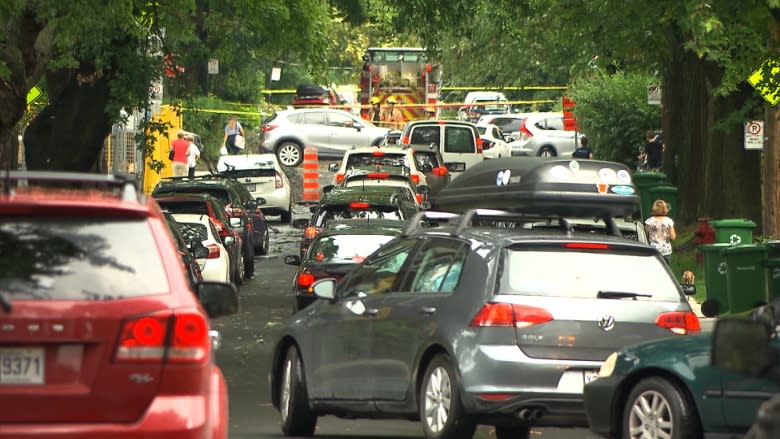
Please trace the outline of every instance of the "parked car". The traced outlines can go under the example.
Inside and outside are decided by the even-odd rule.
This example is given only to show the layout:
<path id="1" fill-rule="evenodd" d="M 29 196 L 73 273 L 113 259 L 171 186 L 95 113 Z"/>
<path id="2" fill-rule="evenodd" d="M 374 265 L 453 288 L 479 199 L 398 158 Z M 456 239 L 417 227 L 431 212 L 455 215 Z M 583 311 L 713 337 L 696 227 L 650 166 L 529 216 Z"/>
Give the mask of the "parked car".
<path id="1" fill-rule="evenodd" d="M 329 87 L 306 84 L 302 84 L 296 88 L 296 92 L 291 100 L 290 105 L 294 107 L 327 106 L 342 103 L 337 94 L 336 91 Z"/>
<path id="2" fill-rule="evenodd" d="M 502 131 L 498 126 L 491 124 L 477 124 L 477 130 L 479 131 L 482 142 L 483 156 L 487 159 L 493 159 L 512 156 L 511 149 L 508 144 Z"/>
<path id="3" fill-rule="evenodd" d="M 513 155 L 525 155 L 547 157 L 570 157 L 577 145 L 575 137 L 575 131 L 564 131 L 563 113 L 539 113 L 526 117 L 521 124 L 518 139 L 512 143 Z"/>
<path id="4" fill-rule="evenodd" d="M 330 226 L 332 222 L 352 219 L 387 220 L 405 221 L 413 217 L 421 209 L 415 200 L 408 196 L 408 192 L 403 189 L 389 186 L 377 186 L 371 187 L 359 186 L 347 188 L 336 188 L 324 194 L 321 199 L 319 204 L 309 208 L 312 214 L 310 219 L 300 218 L 293 221 L 293 227 L 304 230 L 300 245 L 300 256 L 303 258 L 311 243 L 318 234 Z"/>
<path id="5" fill-rule="evenodd" d="M 549 171 L 559 163 L 511 158 L 476 165 L 442 190 L 446 207 L 462 213 L 429 213 L 413 219 L 399 237 L 385 244 L 336 283 L 333 279 L 317 280 L 311 287 L 318 300 L 286 322 L 274 344 L 270 386 L 272 404 L 280 410 L 282 432 L 289 436 L 313 435 L 319 416 L 419 418 L 426 438 L 471 437 L 477 424 L 494 425 L 496 438 L 529 438 L 531 427 L 587 427 L 582 386 L 596 378 L 600 367 L 612 351 L 645 340 L 682 337 L 700 331 L 700 325 L 685 296 L 696 289 L 682 289 L 657 250 L 646 244 L 614 235 L 490 226 L 498 219 L 569 215 L 618 217 L 634 211 L 639 202 L 636 194 L 593 194 L 590 178 L 599 178 L 599 168 L 615 171 L 602 184 L 629 185 L 616 175 L 629 172 L 623 164 L 601 162 L 584 164 L 578 171 L 585 182 Z M 493 200 L 502 200 L 501 211 L 492 210 Z"/>
<path id="6" fill-rule="evenodd" d="M 165 220 L 175 244 L 184 267 L 187 273 L 187 277 L 191 288 L 195 290 L 197 283 L 204 280 L 201 267 L 196 258 L 203 256 L 203 247 L 193 246 L 185 238 L 178 224 L 170 213 L 164 212 Z"/>
<path id="7" fill-rule="evenodd" d="M 429 190 L 428 186 L 422 185 L 415 185 L 410 175 L 397 174 L 393 174 L 391 169 L 389 173 L 383 166 L 377 169 L 353 168 L 346 175 L 345 179 L 339 187 L 348 188 L 362 188 L 369 191 L 372 187 L 380 186 L 385 187 L 394 187 L 399 190 L 398 197 L 416 202 L 420 208 L 426 208 L 431 207 L 427 201 L 427 197 Z M 332 190 L 337 186 L 329 185 L 322 188 L 324 193 Z"/>
<path id="8" fill-rule="evenodd" d="M 507 99 L 503 93 L 491 91 L 474 91 L 468 93 L 464 99 L 464 106 L 458 110 L 458 120 L 467 121 L 475 123 L 482 117 L 489 114 L 506 114 L 510 112 L 510 107 Z"/>
<path id="9" fill-rule="evenodd" d="M 206 251 L 196 255 L 196 260 L 201 269 L 203 279 L 227 282 L 231 282 L 231 272 L 230 259 L 227 251 L 220 241 L 217 231 L 212 219 L 207 214 L 188 214 L 180 213 L 172 215 L 178 224 L 182 234 L 188 242 L 192 243 L 192 247 L 198 249 L 202 248 Z"/>
<path id="10" fill-rule="evenodd" d="M 444 162 L 444 160 L 437 146 L 433 144 L 422 145 L 418 144 L 405 145 L 414 151 L 414 158 L 416 163 L 416 167 L 425 175 L 426 184 L 429 189 L 429 196 L 434 195 L 449 183 L 451 179 L 451 174 Z"/>
<path id="11" fill-rule="evenodd" d="M 404 222 L 389 220 L 369 220 L 353 219 L 332 224 L 315 238 L 306 254 L 302 257 L 298 255 L 287 255 L 284 260 L 286 264 L 300 267 L 293 278 L 292 291 L 295 299 L 294 312 L 300 311 L 317 299 L 310 287 L 315 281 L 325 278 L 339 279 L 360 263 L 369 255 L 382 245 L 401 233 L 404 229 Z"/>
<path id="12" fill-rule="evenodd" d="M 469 122 L 437 120 L 420 120 L 407 123 L 402 132 L 402 144 L 407 145 L 413 144 L 422 145 L 436 145 L 451 175 L 451 179 L 455 179 L 460 173 L 483 160 L 482 142 L 478 131 L 475 125 Z"/>
<path id="13" fill-rule="evenodd" d="M 238 311 L 238 294 L 230 283 L 199 281 L 192 289 L 164 215 L 153 198 L 142 196 L 137 183 L 120 176 L 56 172 L 12 171 L 2 176 L 8 190 L 0 193 L 0 277 L 3 310 L 0 344 L 0 437 L 14 439 L 23 437 L 228 438 L 228 393 L 226 382 L 215 360 L 217 332 L 212 327 L 212 319 Z"/>
<path id="14" fill-rule="evenodd" d="M 330 171 L 335 173 L 333 184 L 338 185 L 344 182 L 346 175 L 357 169 L 379 171 L 387 173 L 408 176 L 415 185 L 427 185 L 426 175 L 418 167 L 415 158 L 415 150 L 404 146 L 386 146 L 376 147 L 353 147 L 346 151 L 340 163 L 331 163 L 329 167 Z"/>
<path id="15" fill-rule="evenodd" d="M 167 195 L 159 194 L 153 196 L 161 207 L 172 214 L 190 213 L 195 214 L 204 214 L 210 217 L 214 223 L 218 235 L 229 256 L 231 271 L 231 281 L 238 286 L 242 285 L 246 276 L 245 252 L 247 248 L 244 244 L 245 228 L 240 225 L 240 219 L 238 224 L 231 224 L 232 219 L 228 216 L 225 206 L 220 200 L 207 194 L 191 193 Z"/>
<path id="16" fill-rule="evenodd" d="M 229 176 L 244 184 L 251 195 L 256 200 L 261 197 L 265 202 L 260 206 L 264 216 L 271 215 L 280 215 L 283 223 L 290 223 L 292 216 L 292 186 L 285 172 L 274 154 L 243 154 L 239 155 L 229 155 L 220 157 L 216 168 L 221 174 Z"/>
<path id="17" fill-rule="evenodd" d="M 354 146 L 368 146 L 378 144 L 389 130 L 375 125 L 357 116 L 342 110 L 322 108 L 284 110 L 274 114 L 264 121 L 261 128 L 262 148 L 276 154 L 281 164 L 290 167 L 298 166 L 303 160 L 303 151 L 305 147 L 316 147 L 319 157 L 334 159 L 340 159 L 346 150 Z"/>

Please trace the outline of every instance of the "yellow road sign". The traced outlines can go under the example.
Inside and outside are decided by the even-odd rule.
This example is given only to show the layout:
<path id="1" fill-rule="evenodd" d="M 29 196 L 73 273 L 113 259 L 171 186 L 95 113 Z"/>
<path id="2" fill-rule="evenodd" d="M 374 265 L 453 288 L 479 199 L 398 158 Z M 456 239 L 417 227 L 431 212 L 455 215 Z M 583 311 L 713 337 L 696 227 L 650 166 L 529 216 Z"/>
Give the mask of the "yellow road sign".
<path id="1" fill-rule="evenodd" d="M 775 76 L 780 72 L 780 63 L 776 60 L 768 59 L 755 71 L 749 76 L 747 80 L 759 93 L 768 103 L 774 106 L 780 101 L 780 84 L 775 80 Z"/>
<path id="2" fill-rule="evenodd" d="M 36 86 L 33 86 L 29 91 L 26 97 L 26 101 L 27 105 L 29 105 L 39 98 L 42 94 L 41 90 Z"/>

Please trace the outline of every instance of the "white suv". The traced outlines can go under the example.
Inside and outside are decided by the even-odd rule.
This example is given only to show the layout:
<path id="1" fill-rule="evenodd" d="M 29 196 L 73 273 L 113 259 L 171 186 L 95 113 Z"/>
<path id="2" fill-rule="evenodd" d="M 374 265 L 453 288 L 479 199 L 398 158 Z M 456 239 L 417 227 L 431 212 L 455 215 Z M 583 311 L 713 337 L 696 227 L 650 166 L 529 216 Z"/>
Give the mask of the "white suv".
<path id="1" fill-rule="evenodd" d="M 519 133 L 520 137 L 512 144 L 512 155 L 525 155 L 547 157 L 570 157 L 576 148 L 575 131 L 564 131 L 563 113 L 536 113 L 525 118 L 521 124 Z"/>
<path id="2" fill-rule="evenodd" d="M 380 147 L 355 147 L 346 151 L 342 160 L 338 167 L 334 163 L 329 166 L 329 170 L 335 172 L 334 185 L 341 185 L 349 174 L 358 171 L 364 171 L 371 168 L 383 172 L 408 176 L 415 186 L 427 185 L 427 180 L 425 174 L 417 168 L 417 163 L 414 156 L 414 149 L 400 146 L 384 146 Z"/>
<path id="3" fill-rule="evenodd" d="M 225 155 L 220 157 L 217 166 L 217 171 L 236 179 L 246 187 L 254 199 L 262 198 L 266 201 L 260 207 L 265 215 L 280 215 L 282 222 L 290 223 L 291 219 L 292 208 L 291 197 L 291 183 L 274 154 L 243 154 L 239 155 Z"/>

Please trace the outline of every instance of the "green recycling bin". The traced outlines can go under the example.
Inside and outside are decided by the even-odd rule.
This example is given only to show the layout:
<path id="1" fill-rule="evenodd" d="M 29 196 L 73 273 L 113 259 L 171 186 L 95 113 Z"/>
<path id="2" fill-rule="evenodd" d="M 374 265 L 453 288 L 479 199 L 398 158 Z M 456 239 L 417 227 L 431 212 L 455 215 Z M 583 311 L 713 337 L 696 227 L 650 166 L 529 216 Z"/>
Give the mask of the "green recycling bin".
<path id="1" fill-rule="evenodd" d="M 636 172 L 631 176 L 638 193 L 640 200 L 640 215 L 643 220 L 649 216 L 650 216 L 650 212 L 645 207 L 650 196 L 648 190 L 652 187 L 666 184 L 666 175 L 661 172 L 651 172 Z"/>
<path id="2" fill-rule="evenodd" d="M 705 296 L 705 300 L 716 300 L 719 304 L 719 313 L 727 313 L 729 310 L 729 301 L 727 293 L 727 267 L 721 251 L 731 247 L 727 244 L 706 244 L 698 247 L 704 256 L 704 276 L 706 292 Z"/>
<path id="3" fill-rule="evenodd" d="M 770 241 L 765 244 L 767 248 L 767 258 L 765 263 L 767 288 L 767 302 L 770 302 L 780 297 L 780 241 Z"/>
<path id="4" fill-rule="evenodd" d="M 766 246 L 759 244 L 748 244 L 746 245 L 730 246 L 722 251 L 723 258 L 726 263 L 727 292 L 729 304 L 730 313 L 739 313 L 747 311 L 766 302 L 767 294 L 765 263 L 767 252 Z"/>
<path id="5" fill-rule="evenodd" d="M 720 220 L 712 220 L 708 223 L 715 229 L 715 243 L 727 243 L 733 246 L 735 245 L 752 244 L 752 233 L 756 226 L 753 221 L 745 219 L 722 219 Z"/>
<path id="6" fill-rule="evenodd" d="M 658 186 L 654 186 L 647 189 L 648 193 L 646 209 L 646 213 L 643 218 L 644 219 L 652 215 L 652 207 L 655 201 L 659 199 L 664 200 L 667 204 L 669 208 L 669 212 L 667 216 L 675 220 L 675 215 L 677 211 L 678 197 L 678 191 L 677 187 L 669 185 L 660 185 Z"/>

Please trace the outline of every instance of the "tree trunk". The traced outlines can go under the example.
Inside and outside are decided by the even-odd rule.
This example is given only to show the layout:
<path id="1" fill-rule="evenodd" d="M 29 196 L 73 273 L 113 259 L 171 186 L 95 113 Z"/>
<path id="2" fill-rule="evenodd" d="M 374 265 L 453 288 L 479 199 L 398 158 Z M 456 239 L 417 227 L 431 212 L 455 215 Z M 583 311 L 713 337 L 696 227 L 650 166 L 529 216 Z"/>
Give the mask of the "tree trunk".
<path id="1" fill-rule="evenodd" d="M 763 190 L 762 199 L 763 203 L 762 230 L 763 235 L 780 239 L 780 220 L 777 213 L 780 206 L 780 108 L 766 105 L 765 130 L 768 137 L 765 144 L 762 168 Z M 776 22 L 770 31 L 769 44 L 770 53 L 780 53 L 780 12 L 774 12 Z"/>

